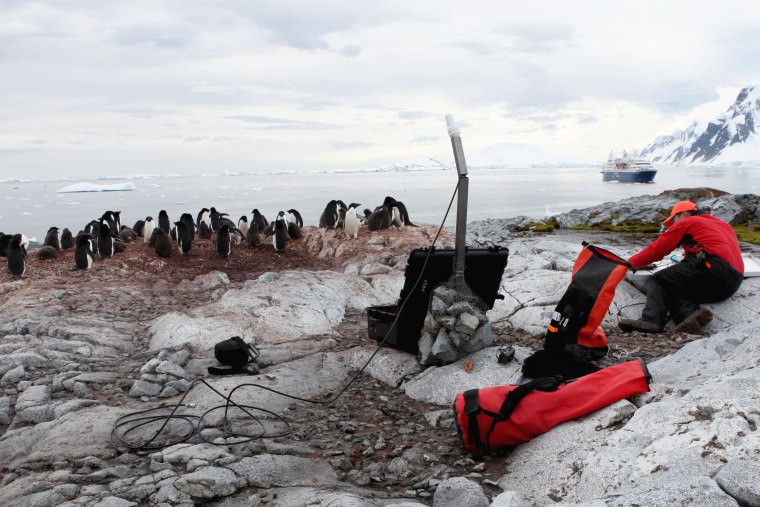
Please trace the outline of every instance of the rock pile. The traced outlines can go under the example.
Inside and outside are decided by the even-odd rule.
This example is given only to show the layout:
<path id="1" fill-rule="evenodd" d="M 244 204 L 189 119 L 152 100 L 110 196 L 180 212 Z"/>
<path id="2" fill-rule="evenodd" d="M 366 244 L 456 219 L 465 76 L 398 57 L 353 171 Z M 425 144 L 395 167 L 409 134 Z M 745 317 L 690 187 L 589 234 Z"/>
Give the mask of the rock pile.
<path id="1" fill-rule="evenodd" d="M 172 397 L 189 390 L 192 384 L 188 379 L 190 375 L 184 368 L 192 355 L 187 349 L 181 349 L 173 354 L 167 350 L 161 350 L 157 357 L 150 359 L 140 370 L 141 377 L 133 383 L 129 395 L 135 397 L 153 397 L 158 396 L 164 398 Z"/>
<path id="2" fill-rule="evenodd" d="M 418 359 L 421 365 L 426 366 L 451 363 L 467 354 L 487 347 L 493 343 L 493 335 L 488 317 L 481 308 L 485 306 L 474 296 L 465 294 L 466 290 L 456 290 L 446 285 L 441 285 L 432 292 L 430 308 L 426 315 L 419 345 Z"/>

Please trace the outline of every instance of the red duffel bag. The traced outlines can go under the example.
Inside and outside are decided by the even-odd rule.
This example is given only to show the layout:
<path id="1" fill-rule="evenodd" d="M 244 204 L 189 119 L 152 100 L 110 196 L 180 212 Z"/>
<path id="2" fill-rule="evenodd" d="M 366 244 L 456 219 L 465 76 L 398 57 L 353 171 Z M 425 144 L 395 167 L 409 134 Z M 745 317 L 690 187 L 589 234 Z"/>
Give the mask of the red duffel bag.
<path id="1" fill-rule="evenodd" d="M 511 385 L 469 390 L 456 395 L 454 403 L 455 418 L 465 449 L 472 454 L 479 455 L 491 450 L 516 445 L 530 440 L 563 422 L 583 416 L 627 397 L 648 392 L 651 377 L 643 360 L 635 360 L 620 364 L 565 382 L 558 376 L 539 378 L 522 385 Z"/>

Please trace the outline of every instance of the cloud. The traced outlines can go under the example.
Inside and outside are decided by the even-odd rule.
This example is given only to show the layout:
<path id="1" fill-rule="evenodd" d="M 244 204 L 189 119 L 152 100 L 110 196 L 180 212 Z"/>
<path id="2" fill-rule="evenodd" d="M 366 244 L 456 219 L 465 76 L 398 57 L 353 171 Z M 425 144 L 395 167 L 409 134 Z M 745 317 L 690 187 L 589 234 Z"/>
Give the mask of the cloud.
<path id="1" fill-rule="evenodd" d="M 303 121 L 255 115 L 232 115 L 225 118 L 251 123 L 263 125 L 265 129 L 305 130 L 320 130 L 329 128 L 330 125 L 318 122 Z"/>

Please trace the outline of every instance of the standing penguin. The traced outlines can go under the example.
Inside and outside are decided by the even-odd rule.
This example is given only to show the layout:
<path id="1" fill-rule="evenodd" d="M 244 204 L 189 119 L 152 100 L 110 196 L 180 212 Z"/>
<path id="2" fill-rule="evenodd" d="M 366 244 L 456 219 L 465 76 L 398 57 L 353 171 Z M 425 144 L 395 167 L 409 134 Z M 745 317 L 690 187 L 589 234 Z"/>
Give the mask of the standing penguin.
<path id="1" fill-rule="evenodd" d="M 75 261 L 75 265 L 77 269 L 90 269 L 95 262 L 95 257 L 92 236 L 86 233 L 79 233 L 76 238 Z"/>
<path id="2" fill-rule="evenodd" d="M 113 211 L 112 214 L 114 220 L 116 225 L 115 231 L 120 231 L 122 230 L 121 223 L 121 219 L 120 217 L 121 211 Z"/>
<path id="3" fill-rule="evenodd" d="M 193 235 L 191 231 L 188 227 L 186 223 L 182 221 L 175 222 L 176 230 L 176 239 L 181 255 L 188 255 L 190 251 L 193 239 Z"/>
<path id="4" fill-rule="evenodd" d="M 249 248 L 252 248 L 259 245 L 261 242 L 259 231 L 259 227 L 257 223 L 252 223 L 249 228 L 246 234 L 246 240 L 248 244 Z"/>
<path id="5" fill-rule="evenodd" d="M 163 229 L 159 227 L 154 230 L 155 242 L 154 241 L 156 254 L 160 257 L 170 257 L 172 253 L 172 244 L 169 236 Z"/>
<path id="6" fill-rule="evenodd" d="M 211 239 L 212 233 L 210 226 L 206 221 L 200 221 L 198 227 L 198 235 L 200 239 Z"/>
<path id="7" fill-rule="evenodd" d="M 361 203 L 351 203 L 348 208 L 346 212 L 345 220 L 345 224 L 344 228 L 347 236 L 354 239 L 358 237 L 359 223 L 356 211 L 360 204 Z"/>
<path id="8" fill-rule="evenodd" d="M 391 212 L 385 204 L 376 208 L 367 219 L 368 231 L 376 231 L 389 228 L 391 224 Z"/>
<path id="9" fill-rule="evenodd" d="M 132 230 L 136 233 L 138 237 L 144 236 L 144 229 L 145 221 L 143 220 L 137 220 L 132 228 Z"/>
<path id="10" fill-rule="evenodd" d="M 388 196 L 384 199 L 384 205 L 388 207 L 392 215 L 392 224 L 402 228 L 405 225 L 416 227 L 418 227 L 410 221 L 408 212 L 403 202 L 397 200 L 392 197 Z"/>
<path id="11" fill-rule="evenodd" d="M 105 220 L 108 224 L 110 228 L 111 234 L 118 234 L 119 230 L 117 226 L 116 220 L 114 212 L 109 210 L 109 211 L 104 212 L 100 219 L 101 223 Z"/>
<path id="12" fill-rule="evenodd" d="M 217 232 L 221 229 L 221 219 L 229 214 L 223 213 L 217 211 L 215 207 L 211 207 L 209 215 L 211 222 L 211 227 L 212 231 Z"/>
<path id="13" fill-rule="evenodd" d="M 208 227 L 211 228 L 211 222 L 209 214 L 210 209 L 203 207 L 199 212 L 197 216 L 196 225 L 200 229 L 202 222 L 205 222 Z"/>
<path id="14" fill-rule="evenodd" d="M 258 209 L 253 209 L 252 212 L 253 218 L 252 223 L 256 223 L 259 227 L 259 231 L 264 231 L 269 224 L 269 223 L 262 213 L 260 213 Z"/>
<path id="15" fill-rule="evenodd" d="M 103 259 L 113 256 L 115 252 L 114 245 L 114 241 L 111 235 L 110 227 L 107 220 L 102 219 L 98 233 L 98 241 L 97 243 L 99 256 Z"/>
<path id="16" fill-rule="evenodd" d="M 171 225 L 169 220 L 168 213 L 164 210 L 160 210 L 158 218 L 158 225 L 167 235 L 170 234 Z"/>
<path id="17" fill-rule="evenodd" d="M 247 215 L 243 215 L 239 218 L 238 222 L 237 227 L 245 237 L 249 228 L 248 220 Z"/>
<path id="18" fill-rule="evenodd" d="M 44 241 L 44 246 L 50 246 L 54 248 L 58 252 L 62 251 L 61 243 L 59 237 L 59 228 L 54 226 L 49 228 Z"/>
<path id="19" fill-rule="evenodd" d="M 319 227 L 328 229 L 333 228 L 337 225 L 338 219 L 338 202 L 335 200 L 331 200 L 326 206 L 320 217 L 319 223 Z"/>
<path id="20" fill-rule="evenodd" d="M 303 225 L 303 220 L 301 214 L 295 209 L 288 209 L 288 223 L 295 223 L 299 228 L 303 228 L 304 224 Z"/>
<path id="21" fill-rule="evenodd" d="M 222 225 L 217 234 L 216 243 L 216 251 L 218 256 L 223 257 L 227 257 L 231 254 L 232 248 L 232 241 L 230 233 L 230 226 L 227 224 Z"/>
<path id="22" fill-rule="evenodd" d="M 27 248 L 29 241 L 23 234 L 14 234 L 10 240 L 7 249 L 7 269 L 10 275 L 15 279 L 20 279 L 24 274 L 26 270 L 26 262 Z"/>
<path id="23" fill-rule="evenodd" d="M 68 228 L 64 228 L 60 239 L 61 247 L 64 251 L 74 246 L 74 240 L 73 236 L 71 232 Z"/>
<path id="24" fill-rule="evenodd" d="M 187 213 L 183 213 L 180 218 L 180 221 L 184 223 L 186 227 L 193 239 L 195 238 L 196 234 L 196 226 L 191 214 Z"/>
<path id="25" fill-rule="evenodd" d="M 151 237 L 156 226 L 154 221 L 151 216 L 147 216 L 144 222 L 143 229 L 144 242 L 149 245 Z"/>
<path id="26" fill-rule="evenodd" d="M 287 225 L 284 212 L 280 211 L 276 220 L 275 221 L 275 228 L 273 238 L 273 245 L 275 250 L 279 252 L 284 252 L 286 249 L 286 243 L 288 238 Z"/>

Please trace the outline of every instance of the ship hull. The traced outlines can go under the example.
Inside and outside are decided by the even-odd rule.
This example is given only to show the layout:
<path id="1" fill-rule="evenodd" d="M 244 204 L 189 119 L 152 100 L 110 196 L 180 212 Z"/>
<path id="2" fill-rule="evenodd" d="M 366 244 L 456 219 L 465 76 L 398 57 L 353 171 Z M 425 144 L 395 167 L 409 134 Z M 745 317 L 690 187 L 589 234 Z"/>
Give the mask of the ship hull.
<path id="1" fill-rule="evenodd" d="M 625 183 L 652 183 L 658 170 L 632 171 L 613 171 L 602 171 L 603 177 L 603 181 L 617 181 Z"/>

